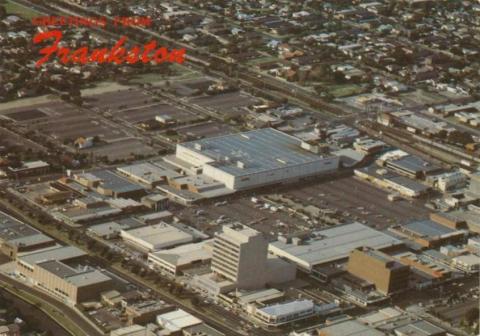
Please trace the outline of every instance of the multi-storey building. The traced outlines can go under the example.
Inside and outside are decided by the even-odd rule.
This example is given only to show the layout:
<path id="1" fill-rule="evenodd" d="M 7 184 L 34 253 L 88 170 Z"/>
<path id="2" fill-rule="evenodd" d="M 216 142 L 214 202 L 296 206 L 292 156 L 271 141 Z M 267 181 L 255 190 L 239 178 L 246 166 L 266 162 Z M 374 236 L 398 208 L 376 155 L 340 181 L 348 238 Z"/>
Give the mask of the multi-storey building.
<path id="1" fill-rule="evenodd" d="M 377 291 L 378 291 L 384 294 L 388 294 L 406 289 L 408 287 L 409 275 L 409 267 L 401 264 L 385 253 L 369 248 L 357 248 L 350 253 L 348 265 L 348 272 L 357 277 L 375 284 Z"/>
<path id="2" fill-rule="evenodd" d="M 268 243 L 262 234 L 255 230 L 241 224 L 232 224 L 223 227 L 223 232 L 219 233 L 215 236 L 212 263 L 212 271 L 228 279 L 236 284 L 238 288 L 247 289 L 251 289 L 263 287 L 266 279 L 265 274 L 267 263 L 267 255 Z"/>

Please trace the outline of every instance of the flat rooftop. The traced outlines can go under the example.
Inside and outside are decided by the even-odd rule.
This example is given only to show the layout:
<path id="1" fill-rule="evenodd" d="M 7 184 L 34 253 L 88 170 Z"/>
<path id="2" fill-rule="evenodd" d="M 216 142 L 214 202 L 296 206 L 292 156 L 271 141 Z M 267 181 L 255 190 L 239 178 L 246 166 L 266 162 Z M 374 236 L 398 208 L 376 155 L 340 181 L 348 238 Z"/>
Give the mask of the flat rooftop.
<path id="1" fill-rule="evenodd" d="M 180 176 L 180 174 L 172 170 L 165 167 L 157 162 L 148 162 L 116 168 L 119 172 L 131 177 L 138 179 L 145 183 L 149 183 L 149 184 L 162 181 L 176 177 Z"/>
<path id="2" fill-rule="evenodd" d="M 144 224 L 128 217 L 127 219 L 107 222 L 96 225 L 90 226 L 87 230 L 101 237 L 114 234 L 120 233 L 121 230 L 125 230 L 132 229 L 138 227 L 144 226 Z"/>
<path id="3" fill-rule="evenodd" d="M 153 249 L 164 248 L 182 243 L 192 242 L 194 236 L 171 225 L 164 223 L 127 230 L 122 230 L 122 237 L 129 239 L 132 238 L 141 244 L 150 245 Z"/>
<path id="4" fill-rule="evenodd" d="M 384 264 L 387 268 L 392 269 L 396 269 L 404 267 L 403 265 L 390 256 L 380 251 L 369 248 L 364 248 L 363 247 L 362 252 L 368 256 L 375 259 L 380 262 Z"/>
<path id="5" fill-rule="evenodd" d="M 209 240 L 201 242 L 183 245 L 179 246 L 175 248 L 164 250 L 149 254 L 154 257 L 165 261 L 176 266 L 186 265 L 199 260 L 207 260 L 212 258 L 212 252 L 213 240 Z M 206 247 L 210 244 L 210 248 Z"/>
<path id="6" fill-rule="evenodd" d="M 304 268 L 310 269 L 314 266 L 347 258 L 349 254 L 353 249 L 364 246 L 374 249 L 381 249 L 394 246 L 398 246 L 403 244 L 400 240 L 362 224 L 356 222 L 351 224 L 343 225 L 328 229 L 315 232 L 310 237 L 297 244 L 290 242 L 276 241 L 269 244 L 269 251 L 274 254 L 288 259 L 296 263 Z"/>
<path id="7" fill-rule="evenodd" d="M 432 172 L 438 171 L 442 168 L 424 160 L 417 156 L 412 155 L 408 155 L 394 160 L 389 161 L 389 164 L 393 165 L 400 168 L 413 172 L 424 172 L 428 174 Z"/>
<path id="8" fill-rule="evenodd" d="M 210 138 L 189 142 L 178 145 L 189 149 L 212 159 L 216 163 L 210 163 L 232 175 L 239 176 L 271 170 L 284 168 L 288 166 L 296 166 L 322 160 L 325 158 L 301 148 L 302 141 L 294 137 L 271 128 L 265 128 L 241 133 Z M 243 163 L 243 168 L 239 167 L 237 162 Z"/>
<path id="9" fill-rule="evenodd" d="M 65 280 L 74 285 L 79 287 L 92 285 L 93 284 L 105 282 L 111 280 L 111 278 L 99 271 L 93 269 L 89 269 L 88 271 L 82 272 L 77 273 L 77 274 L 66 277 Z"/>
<path id="10" fill-rule="evenodd" d="M 26 254 L 19 257 L 22 261 L 31 265 L 38 264 L 48 261 L 63 261 L 87 255 L 84 251 L 72 246 L 64 246 L 58 248 L 37 252 Z"/>
<path id="11" fill-rule="evenodd" d="M 19 245 L 27 246 L 49 242 L 53 242 L 53 239 L 41 233 L 37 230 L 30 226 L 18 220 L 3 212 L 0 212 L 0 241 L 7 241 L 14 245 L 21 246 Z"/>
<path id="12" fill-rule="evenodd" d="M 399 175 L 391 171 L 384 169 L 380 168 L 374 164 L 369 166 L 357 169 L 360 172 L 382 180 L 390 181 L 395 184 L 402 186 L 411 190 L 415 192 L 419 192 L 419 193 L 427 191 L 429 187 L 421 183 L 411 179 L 404 176 Z"/>
<path id="13" fill-rule="evenodd" d="M 139 185 L 129 182 L 127 179 L 120 176 L 109 170 L 99 170 L 84 174 L 79 174 L 76 176 L 90 180 L 97 181 L 101 181 L 100 184 L 103 188 L 112 190 L 117 193 L 122 192 L 128 192 L 140 190 L 145 189 Z"/>
<path id="14" fill-rule="evenodd" d="M 194 316 L 188 313 L 181 309 L 179 309 L 174 311 L 157 316 L 157 322 L 166 329 L 172 332 L 179 331 L 187 327 L 200 324 L 203 322 Z"/>
<path id="15" fill-rule="evenodd" d="M 75 270 L 68 266 L 56 260 L 51 260 L 36 264 L 46 270 L 56 275 L 61 278 L 64 278 L 77 274 Z"/>
<path id="16" fill-rule="evenodd" d="M 287 316 L 306 311 L 313 309 L 315 305 L 314 305 L 313 301 L 309 300 L 298 300 L 285 303 L 280 303 L 258 309 L 258 310 L 263 312 L 268 315 L 277 317 Z"/>
<path id="17" fill-rule="evenodd" d="M 459 231 L 447 227 L 430 220 L 423 220 L 421 221 L 415 221 L 407 224 L 403 226 L 406 230 L 411 232 L 418 236 L 425 237 L 439 237 L 454 233 Z"/>
<path id="18" fill-rule="evenodd" d="M 50 166 L 47 162 L 41 161 L 33 161 L 29 162 L 23 162 L 23 163 L 22 167 L 16 168 L 8 168 L 13 172 L 20 172 L 24 170 L 42 168 L 46 168 Z"/>
<path id="19" fill-rule="evenodd" d="M 320 334 L 331 335 L 337 335 L 360 336 L 382 336 L 386 335 L 386 334 L 369 326 L 363 324 L 356 320 L 350 320 L 342 322 L 317 330 Z"/>
<path id="20" fill-rule="evenodd" d="M 87 254 L 76 247 L 70 246 L 64 246 L 39 252 L 27 254 L 20 257 L 22 261 L 30 265 L 35 265 L 78 287 L 86 286 L 111 280 L 108 276 L 97 270 L 91 267 L 87 266 L 79 268 L 74 268 L 62 262 L 75 258 L 84 256 Z"/>
<path id="21" fill-rule="evenodd" d="M 441 334 L 446 331 L 426 321 L 419 320 L 398 328 L 394 331 L 403 335 L 418 336 L 422 336 L 437 335 Z"/>
<path id="22" fill-rule="evenodd" d="M 234 223 L 232 224 L 224 225 L 223 228 L 223 232 L 218 234 L 221 235 L 225 235 L 232 238 L 237 239 L 237 240 L 242 242 L 246 242 L 251 238 L 261 235 L 262 234 L 258 231 L 240 223 Z"/>

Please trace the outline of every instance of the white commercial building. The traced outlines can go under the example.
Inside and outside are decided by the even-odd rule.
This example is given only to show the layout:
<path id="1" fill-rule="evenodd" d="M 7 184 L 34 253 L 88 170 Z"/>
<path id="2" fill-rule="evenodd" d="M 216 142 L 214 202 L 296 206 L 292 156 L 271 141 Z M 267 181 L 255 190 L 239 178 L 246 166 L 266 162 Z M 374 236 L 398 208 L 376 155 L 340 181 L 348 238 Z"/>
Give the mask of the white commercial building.
<path id="1" fill-rule="evenodd" d="M 466 185 L 467 180 L 467 176 L 462 173 L 459 171 L 454 171 L 456 172 L 451 172 L 443 174 L 438 176 L 437 184 L 439 189 L 444 192 L 449 190 L 455 187 L 460 187 Z"/>
<path id="2" fill-rule="evenodd" d="M 269 252 L 275 255 L 290 261 L 305 271 L 311 272 L 316 265 L 320 265 L 337 261 L 347 258 L 350 252 L 356 248 L 364 246 L 382 250 L 389 247 L 398 246 L 403 244 L 400 240 L 357 222 L 351 224 L 343 225 L 328 229 L 312 233 L 310 237 L 303 239 L 296 237 L 290 239 L 286 237 L 279 237 L 279 240 L 269 244 Z"/>
<path id="3" fill-rule="evenodd" d="M 214 241 L 214 247 L 212 259 L 212 271 L 217 274 L 235 283 L 236 287 L 240 289 L 254 289 L 263 288 L 267 283 L 274 284 L 286 282 L 294 280 L 296 275 L 295 267 L 277 257 L 268 254 L 268 243 L 264 236 L 260 232 L 241 224 L 238 223 L 230 225 L 225 225 L 222 232 L 216 234 Z"/>
<path id="4" fill-rule="evenodd" d="M 165 329 L 171 333 L 177 333 L 188 327 L 204 323 L 201 320 L 179 308 L 178 310 L 160 315 L 157 316 L 157 322 L 161 327 Z"/>
<path id="5" fill-rule="evenodd" d="M 147 327 L 134 324 L 134 325 L 129 326 L 117 329 L 110 332 L 110 336 L 154 336 L 156 335 L 153 331 L 149 331 Z"/>
<path id="6" fill-rule="evenodd" d="M 179 246 L 175 248 L 149 253 L 148 258 L 148 264 L 153 268 L 172 276 L 180 275 L 182 271 L 196 265 L 200 265 L 208 262 L 211 260 L 213 251 L 213 240 L 209 240 L 198 243 L 195 243 Z"/>
<path id="7" fill-rule="evenodd" d="M 289 302 L 271 305 L 260 308 L 256 308 L 253 316 L 263 323 L 269 326 L 278 326 L 298 320 L 307 318 L 315 315 L 315 303 L 311 300 L 297 300 Z"/>
<path id="8" fill-rule="evenodd" d="M 470 255 L 463 255 L 456 257 L 452 259 L 452 265 L 468 273 L 474 273 L 479 271 L 480 269 L 480 257 L 477 257 L 479 256 L 472 254 L 468 254 Z"/>
<path id="9" fill-rule="evenodd" d="M 240 288 L 250 288 L 254 289 L 263 287 L 265 283 L 264 271 L 266 267 L 268 243 L 262 234 L 255 230 L 241 224 L 225 225 L 223 231 L 215 236 L 212 263 L 212 272 L 219 274 L 235 283 Z"/>
<path id="10" fill-rule="evenodd" d="M 138 182 L 148 186 L 152 188 L 160 184 L 165 183 L 170 179 L 180 176 L 180 174 L 166 167 L 159 162 L 146 162 L 144 163 L 136 164 L 117 168 L 117 172 L 123 175 L 136 182 Z"/>
<path id="11" fill-rule="evenodd" d="M 339 157 L 316 154 L 314 146 L 307 145 L 297 138 L 271 128 L 267 128 L 236 134 L 204 139 L 177 145 L 175 158 L 170 163 L 186 167 L 186 170 L 207 176 L 224 184 L 228 188 L 234 190 L 241 190 L 276 183 L 288 182 L 318 174 L 335 171 L 339 165 Z"/>
<path id="12" fill-rule="evenodd" d="M 192 242 L 194 238 L 192 234 L 183 231 L 171 225 L 164 223 L 160 223 L 155 225 L 147 226 L 129 230 L 122 230 L 120 233 L 121 238 L 127 243 L 142 251 L 148 252 L 152 252 Z"/>

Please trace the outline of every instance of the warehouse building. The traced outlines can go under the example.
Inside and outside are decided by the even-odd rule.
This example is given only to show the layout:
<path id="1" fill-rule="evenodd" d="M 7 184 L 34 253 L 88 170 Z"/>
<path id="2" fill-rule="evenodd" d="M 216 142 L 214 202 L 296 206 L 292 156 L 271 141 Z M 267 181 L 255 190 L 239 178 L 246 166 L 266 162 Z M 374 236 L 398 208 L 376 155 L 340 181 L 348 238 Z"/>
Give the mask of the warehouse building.
<path id="1" fill-rule="evenodd" d="M 361 323 L 357 320 L 347 320 L 324 327 L 318 330 L 318 335 L 345 336 L 343 335 L 354 336 L 386 336 L 386 334 L 374 328 Z"/>
<path id="2" fill-rule="evenodd" d="M 167 183 L 168 180 L 177 177 L 181 175 L 158 162 L 146 162 L 117 168 L 117 172 L 122 175 L 127 177 L 133 181 L 145 185 L 150 188 L 153 188 L 163 183 Z"/>
<path id="3" fill-rule="evenodd" d="M 123 299 L 121 303 L 125 308 L 125 313 L 128 320 L 128 324 L 139 324 L 143 325 L 155 322 L 157 315 L 165 313 L 172 310 L 173 306 L 171 304 L 167 303 L 162 300 L 154 299 L 148 299 L 137 296 L 137 293 L 133 294 L 135 298 L 129 304 L 128 299 Z"/>
<path id="4" fill-rule="evenodd" d="M 380 250 L 384 250 L 401 246 L 404 244 L 399 240 L 381 232 L 360 223 L 355 223 L 343 225 L 328 229 L 315 232 L 307 237 L 295 237 L 291 238 L 280 236 L 278 240 L 269 244 L 269 251 L 273 254 L 296 264 L 298 268 L 308 272 L 315 272 L 314 268 L 326 264 L 346 260 L 353 249 L 364 246 Z"/>
<path id="5" fill-rule="evenodd" d="M 355 169 L 354 174 L 358 177 L 364 180 L 372 183 L 382 188 L 388 189 L 397 192 L 402 195 L 408 197 L 419 197 L 429 192 L 431 188 L 414 180 L 391 172 L 384 168 L 379 168 L 372 164 L 371 166 Z"/>
<path id="6" fill-rule="evenodd" d="M 438 166 L 432 164 L 416 156 L 412 155 L 408 155 L 403 157 L 391 160 L 387 160 L 385 166 L 398 174 L 403 175 L 410 178 L 414 178 L 423 179 L 427 176 L 437 174 L 441 172 L 442 168 Z"/>
<path id="7" fill-rule="evenodd" d="M 392 227 L 389 230 L 398 235 L 409 239 L 425 248 L 435 248 L 445 244 L 461 242 L 466 236 L 466 231 L 462 230 L 456 230 L 442 225 L 430 220 L 423 220 L 421 221 L 416 221 L 403 225 Z"/>
<path id="8" fill-rule="evenodd" d="M 74 175 L 75 181 L 80 184 L 93 190 L 102 195 L 117 198 L 123 198 L 140 199 L 141 197 L 147 195 L 145 189 L 139 185 L 133 183 L 109 170 L 98 170 L 93 172 L 77 174 Z"/>
<path id="9" fill-rule="evenodd" d="M 183 245 L 175 248 L 149 253 L 148 258 L 148 263 L 151 268 L 158 270 L 170 276 L 174 277 L 182 274 L 182 271 L 195 267 L 208 264 L 211 260 L 213 251 L 213 240 L 208 240 L 202 242 Z"/>
<path id="10" fill-rule="evenodd" d="M 171 334 L 175 334 L 180 333 L 183 329 L 204 323 L 199 319 L 185 311 L 181 309 L 177 309 L 177 310 L 159 315 L 157 316 L 156 320 L 157 324 Z"/>
<path id="11" fill-rule="evenodd" d="M 145 224 L 133 218 L 129 217 L 129 218 L 122 219 L 103 223 L 91 226 L 87 229 L 87 233 L 101 238 L 106 240 L 115 239 L 119 237 L 122 230 L 127 230 L 145 226 Z"/>
<path id="12" fill-rule="evenodd" d="M 23 162 L 21 167 L 8 167 L 4 170 L 0 170 L 0 176 L 3 175 L 13 178 L 20 178 L 24 177 L 44 174 L 48 172 L 50 168 L 50 164 L 46 162 L 42 161 L 32 161 L 28 162 Z"/>
<path id="13" fill-rule="evenodd" d="M 310 176 L 335 171 L 339 165 L 339 157 L 320 155 L 315 153 L 315 148 L 302 142 L 301 140 L 271 128 L 267 128 L 236 134 L 204 139 L 177 145 L 175 157 L 166 159 L 171 163 L 192 174 L 202 174 L 222 183 L 228 188 L 234 190 L 239 190 L 258 187 L 264 185 L 293 181 Z"/>
<path id="14" fill-rule="evenodd" d="M 146 226 L 129 230 L 121 230 L 120 235 L 124 242 L 143 252 L 152 252 L 192 242 L 195 239 L 193 235 L 171 225 L 163 222 L 155 225 Z"/>
<path id="15" fill-rule="evenodd" d="M 411 252 L 404 252 L 393 255 L 394 258 L 399 262 L 410 267 L 411 272 L 418 275 L 418 277 L 411 277 L 416 279 L 416 286 L 420 288 L 443 282 L 451 278 L 452 274 L 452 270 L 444 264 L 448 263 L 447 259 L 441 264 L 435 259 L 438 251 L 432 250 L 428 254 L 415 254 Z M 434 253 L 434 257 L 430 255 Z"/>
<path id="16" fill-rule="evenodd" d="M 130 326 L 120 328 L 113 330 L 110 332 L 110 336 L 154 336 L 155 334 L 154 332 L 149 330 L 149 328 L 139 325 L 135 324 Z"/>
<path id="17" fill-rule="evenodd" d="M 480 271 L 480 259 L 477 255 L 471 254 L 467 254 L 469 255 L 464 255 L 458 256 L 452 259 L 452 265 L 457 268 L 468 273 L 475 273 Z"/>
<path id="18" fill-rule="evenodd" d="M 474 195 L 478 197 L 480 197 L 480 172 L 476 173 L 475 173 L 470 176 L 470 182 L 469 191 Z"/>
<path id="19" fill-rule="evenodd" d="M 456 216 L 452 215 L 451 213 L 439 212 L 437 213 L 431 213 L 429 217 L 433 221 L 444 226 L 448 227 L 452 229 L 466 229 L 467 227 L 465 220 Z"/>
<path id="20" fill-rule="evenodd" d="M 71 246 L 65 246 L 28 254 L 18 257 L 15 264 L 15 273 L 46 292 L 68 304 L 74 305 L 81 302 L 98 299 L 101 292 L 111 288 L 113 284 L 112 279 L 101 272 L 88 266 L 73 266 L 87 255 L 79 249 Z"/>
<path id="21" fill-rule="evenodd" d="M 43 234 L 39 231 L 28 225 L 23 223 L 3 212 L 0 212 L 0 252 L 6 255 L 12 259 L 16 258 L 18 253 L 28 252 L 55 245 L 55 241 L 51 238 Z"/>

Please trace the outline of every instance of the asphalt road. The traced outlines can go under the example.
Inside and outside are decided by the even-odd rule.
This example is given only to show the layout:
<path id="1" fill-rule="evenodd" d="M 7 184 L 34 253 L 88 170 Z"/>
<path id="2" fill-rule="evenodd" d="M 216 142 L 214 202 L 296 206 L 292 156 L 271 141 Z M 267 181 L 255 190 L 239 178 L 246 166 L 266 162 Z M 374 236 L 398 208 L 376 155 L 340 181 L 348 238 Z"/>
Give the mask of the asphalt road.
<path id="1" fill-rule="evenodd" d="M 84 335 L 89 336 L 103 336 L 104 334 L 98 331 L 89 323 L 83 318 L 73 309 L 65 305 L 48 295 L 43 292 L 16 281 L 3 274 L 0 274 L 0 282 L 9 284 L 13 286 L 26 292 L 28 292 L 53 306 L 60 313 L 77 325 L 80 329 L 84 331 Z"/>
<path id="2" fill-rule="evenodd" d="M 71 334 L 67 331 L 60 325 L 54 321 L 46 314 L 38 308 L 33 306 L 29 303 L 16 296 L 5 290 L 0 289 L 0 293 L 5 299 L 10 301 L 12 306 L 20 312 L 20 317 L 23 318 L 26 323 L 38 330 L 50 332 L 52 335 L 59 336 L 70 336 Z"/>

